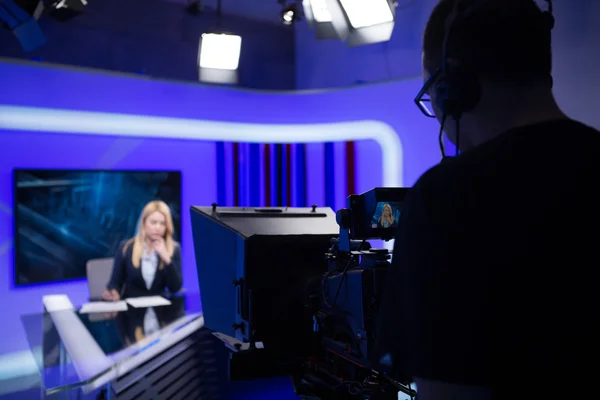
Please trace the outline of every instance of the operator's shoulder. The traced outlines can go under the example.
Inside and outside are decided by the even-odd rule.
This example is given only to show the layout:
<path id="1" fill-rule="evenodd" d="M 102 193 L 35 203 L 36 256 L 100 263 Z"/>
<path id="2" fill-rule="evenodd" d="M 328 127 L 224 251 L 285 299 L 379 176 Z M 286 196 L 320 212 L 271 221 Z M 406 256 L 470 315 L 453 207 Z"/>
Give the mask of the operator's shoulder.
<path id="1" fill-rule="evenodd" d="M 450 158 L 430 168 L 418 179 L 413 188 L 416 191 L 427 193 L 435 192 L 450 193 L 450 189 L 454 188 L 463 181 L 466 176 L 473 172 L 469 166 L 470 162 L 463 157 Z"/>

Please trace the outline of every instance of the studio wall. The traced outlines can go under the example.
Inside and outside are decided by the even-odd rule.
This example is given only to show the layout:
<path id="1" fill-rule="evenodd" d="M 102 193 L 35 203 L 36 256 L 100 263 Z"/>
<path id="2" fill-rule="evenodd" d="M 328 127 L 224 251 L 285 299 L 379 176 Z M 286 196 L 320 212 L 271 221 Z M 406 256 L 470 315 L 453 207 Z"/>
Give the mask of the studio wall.
<path id="1" fill-rule="evenodd" d="M 600 36 L 600 26 L 597 22 L 600 18 L 600 2 L 593 0 L 572 0 L 568 1 L 555 1 L 554 5 L 556 20 L 556 26 L 553 32 L 553 60 L 554 92 L 557 100 L 562 109 L 570 116 L 600 130 L 600 116 L 597 105 L 600 100 L 599 94 L 597 90 L 600 86 L 600 70 L 597 66 L 600 62 L 600 47 L 597 40 Z"/>
<path id="2" fill-rule="evenodd" d="M 46 294 L 67 293 L 76 304 L 87 301 L 87 288 L 85 282 L 17 288 L 13 285 L 12 213 L 11 172 L 13 168 L 72 168 L 165 169 L 182 171 L 182 242 L 185 286 L 192 291 L 198 290 L 188 208 L 192 205 L 209 205 L 220 198 L 227 204 L 233 204 L 236 190 L 241 204 L 266 204 L 266 148 L 273 153 L 275 144 L 290 145 L 291 206 L 304 203 L 342 207 L 348 191 L 348 154 L 354 154 L 355 191 L 362 191 L 381 185 L 411 185 L 422 172 L 437 162 L 435 123 L 423 117 L 412 101 L 412 94 L 421 86 L 419 79 L 363 86 L 354 89 L 300 93 L 259 92 L 212 86 L 166 82 L 137 76 L 115 75 L 56 67 L 34 63 L 19 63 L 3 60 L 0 64 L 0 74 L 5 82 L 0 97 L 0 139 L 3 155 L 0 159 L 0 260 L 2 275 L 0 302 L 19 305 L 6 309 L 3 316 L 11 323 L 0 328 L 5 339 L 0 343 L 0 353 L 27 347 L 20 331 L 19 314 L 41 311 L 41 297 Z M 303 167 L 297 161 L 304 152 L 305 200 L 299 194 L 298 169 Z M 271 153 L 269 171 L 271 179 L 277 174 L 277 165 Z M 235 163 L 233 143 L 237 141 L 239 162 Z M 354 153 L 347 153 L 347 141 L 355 144 Z M 251 170 L 258 171 L 259 181 L 253 181 Z M 233 184 L 237 163 L 238 185 Z"/>
<path id="3" fill-rule="evenodd" d="M 296 89 L 314 89 L 351 86 L 360 83 L 371 83 L 418 76 L 421 72 L 421 44 L 422 34 L 430 12 L 438 0 L 425 0 L 421 1 L 401 0 L 396 10 L 396 21 L 390 42 L 351 47 L 338 40 L 315 40 L 315 30 L 311 30 L 305 21 L 296 22 Z"/>
<path id="4" fill-rule="evenodd" d="M 349 48 L 346 44 L 336 40 L 315 40 L 313 31 L 303 22 L 296 24 L 296 85 L 298 89 L 315 89 L 350 86 L 355 84 L 385 81 L 420 76 L 422 34 L 431 11 L 438 0 L 412 1 L 399 1 L 400 7 L 395 11 L 397 19 L 392 37 L 389 42 Z M 597 42 L 600 32 L 600 2 L 596 0 L 580 0 L 558 1 L 554 0 L 554 10 L 556 25 L 553 34 L 553 58 L 554 90 L 558 103 L 568 115 L 600 130 L 600 114 L 596 111 L 599 98 L 597 89 L 600 85 L 600 47 Z M 398 101 L 402 94 L 398 93 L 391 101 Z M 540 7 L 545 7 L 545 1 L 539 0 Z"/>

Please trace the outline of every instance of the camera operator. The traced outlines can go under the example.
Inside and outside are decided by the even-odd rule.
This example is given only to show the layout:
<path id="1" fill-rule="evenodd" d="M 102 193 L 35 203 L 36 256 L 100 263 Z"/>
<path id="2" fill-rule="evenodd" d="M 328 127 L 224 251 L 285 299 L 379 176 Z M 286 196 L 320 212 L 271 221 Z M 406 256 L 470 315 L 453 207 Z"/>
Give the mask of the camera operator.
<path id="1" fill-rule="evenodd" d="M 401 215 L 391 271 L 381 305 L 376 355 L 397 379 L 417 382 L 419 400 L 520 399 L 574 398 L 595 392 L 594 382 L 600 344 L 599 291 L 596 277 L 600 219 L 600 132 L 564 116 L 552 94 L 550 29 L 541 10 L 533 0 L 488 0 L 475 7 L 472 1 L 441 0 L 432 12 L 424 34 L 423 57 L 424 84 L 421 101 L 429 94 L 434 116 L 439 120 L 449 140 L 456 144 L 461 153 L 427 171 L 412 188 Z M 436 96 L 461 97 L 462 114 Z M 457 17 L 450 33 L 448 18 Z"/>

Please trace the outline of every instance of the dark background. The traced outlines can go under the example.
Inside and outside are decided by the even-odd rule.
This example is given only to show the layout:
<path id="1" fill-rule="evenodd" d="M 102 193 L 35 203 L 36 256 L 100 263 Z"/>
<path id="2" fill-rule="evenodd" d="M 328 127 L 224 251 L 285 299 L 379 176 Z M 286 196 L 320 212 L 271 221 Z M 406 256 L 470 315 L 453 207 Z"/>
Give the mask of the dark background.
<path id="1" fill-rule="evenodd" d="M 159 198 L 168 204 L 172 213 L 175 231 L 175 240 L 179 241 L 181 236 L 180 218 L 181 208 L 181 172 L 118 171 L 14 170 L 15 194 L 15 269 L 16 285 L 22 285 L 82 278 L 86 276 L 87 260 L 113 256 L 121 241 L 136 235 L 139 217 L 145 203 Z"/>

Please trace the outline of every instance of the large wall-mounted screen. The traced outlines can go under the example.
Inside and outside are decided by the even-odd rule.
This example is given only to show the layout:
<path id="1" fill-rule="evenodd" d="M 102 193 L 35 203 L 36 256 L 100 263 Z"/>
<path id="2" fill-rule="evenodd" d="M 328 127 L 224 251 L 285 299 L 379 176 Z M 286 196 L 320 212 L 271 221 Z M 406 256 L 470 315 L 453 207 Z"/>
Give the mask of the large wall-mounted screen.
<path id="1" fill-rule="evenodd" d="M 138 229 L 140 214 L 145 204 L 152 200 L 161 200 L 169 205 L 173 218 L 175 240 L 181 241 L 181 173 L 173 171 L 113 171 L 91 170 L 32 170 L 19 169 L 14 171 L 15 263 L 15 285 L 23 285 L 85 278 L 86 274 L 86 264 L 89 259 L 112 257 L 122 241 L 135 235 Z"/>

